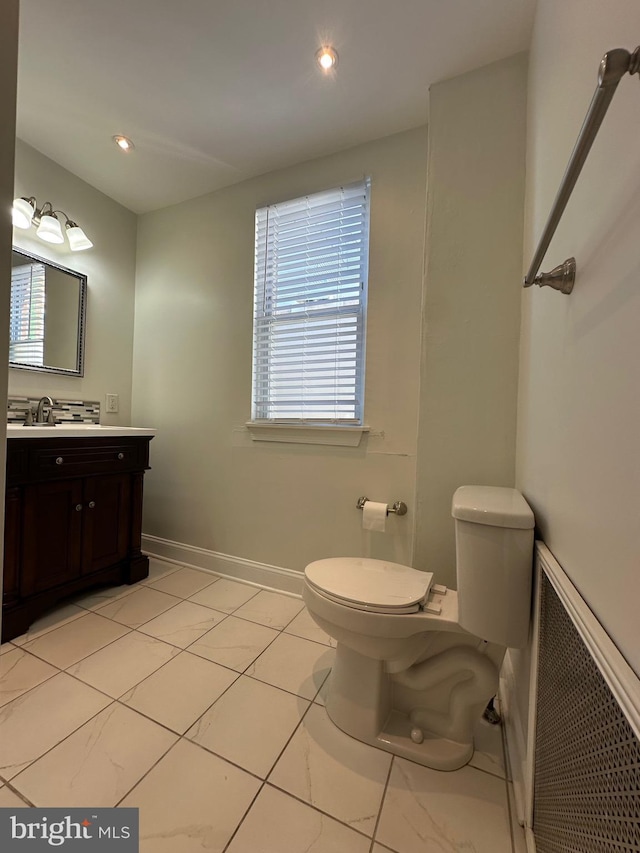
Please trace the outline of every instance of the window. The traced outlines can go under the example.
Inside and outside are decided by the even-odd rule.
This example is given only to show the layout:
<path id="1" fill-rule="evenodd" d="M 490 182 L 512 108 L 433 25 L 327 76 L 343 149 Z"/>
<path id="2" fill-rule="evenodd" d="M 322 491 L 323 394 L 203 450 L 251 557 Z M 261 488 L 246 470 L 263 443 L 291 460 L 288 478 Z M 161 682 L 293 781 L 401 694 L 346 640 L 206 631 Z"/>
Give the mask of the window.
<path id="1" fill-rule="evenodd" d="M 260 422 L 361 425 L 363 416 L 364 371 L 369 223 L 369 180 L 262 208 L 256 211 L 252 420 Z"/>
<path id="2" fill-rule="evenodd" d="M 11 273 L 10 336 L 9 361 L 36 366 L 43 366 L 44 362 L 45 291 L 45 266 L 39 263 L 13 266 Z"/>

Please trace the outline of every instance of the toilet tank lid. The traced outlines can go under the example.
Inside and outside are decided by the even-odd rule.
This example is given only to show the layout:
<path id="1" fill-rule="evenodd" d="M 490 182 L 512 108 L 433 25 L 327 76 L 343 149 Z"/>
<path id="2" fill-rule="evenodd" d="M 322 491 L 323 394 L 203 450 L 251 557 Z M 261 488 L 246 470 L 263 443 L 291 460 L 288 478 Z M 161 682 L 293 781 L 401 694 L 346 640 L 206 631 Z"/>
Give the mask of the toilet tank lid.
<path id="1" fill-rule="evenodd" d="M 456 519 L 486 525 L 520 529 L 530 529 L 534 527 L 535 523 L 533 512 L 520 492 L 512 488 L 489 486 L 463 486 L 458 488 L 454 494 L 452 504 L 452 516 Z"/>

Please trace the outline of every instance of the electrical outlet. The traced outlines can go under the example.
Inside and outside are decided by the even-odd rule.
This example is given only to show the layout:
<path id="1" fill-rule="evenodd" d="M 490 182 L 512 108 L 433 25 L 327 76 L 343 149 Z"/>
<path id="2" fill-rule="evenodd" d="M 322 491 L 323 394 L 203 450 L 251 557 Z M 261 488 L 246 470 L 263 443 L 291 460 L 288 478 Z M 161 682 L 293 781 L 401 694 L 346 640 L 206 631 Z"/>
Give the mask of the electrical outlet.
<path id="1" fill-rule="evenodd" d="M 119 395 L 114 393 L 106 393 L 106 413 L 118 413 L 119 409 Z"/>

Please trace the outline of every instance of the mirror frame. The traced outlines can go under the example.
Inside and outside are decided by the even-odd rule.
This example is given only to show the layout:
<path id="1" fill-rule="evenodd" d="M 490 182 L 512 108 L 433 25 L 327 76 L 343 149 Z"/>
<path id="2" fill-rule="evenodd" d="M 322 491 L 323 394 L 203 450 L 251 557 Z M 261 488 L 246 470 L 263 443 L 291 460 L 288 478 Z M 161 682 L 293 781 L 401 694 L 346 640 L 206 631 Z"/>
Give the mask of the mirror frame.
<path id="1" fill-rule="evenodd" d="M 9 361 L 8 366 L 13 369 L 27 370 L 33 372 L 39 372 L 84 377 L 84 349 L 86 330 L 87 276 L 75 270 L 70 269 L 48 259 L 35 255 L 13 246 L 12 251 L 28 260 L 43 264 L 65 273 L 79 280 L 80 288 L 78 318 L 77 359 L 75 369 L 68 369 L 44 365 L 42 366 L 27 365 Z"/>

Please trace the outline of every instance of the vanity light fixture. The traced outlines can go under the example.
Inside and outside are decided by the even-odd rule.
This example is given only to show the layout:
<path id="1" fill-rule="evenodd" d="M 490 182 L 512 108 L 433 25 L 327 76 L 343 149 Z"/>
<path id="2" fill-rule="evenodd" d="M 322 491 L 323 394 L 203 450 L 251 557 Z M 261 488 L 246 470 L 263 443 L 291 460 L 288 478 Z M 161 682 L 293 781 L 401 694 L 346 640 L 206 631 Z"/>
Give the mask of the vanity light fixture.
<path id="1" fill-rule="evenodd" d="M 336 67 L 338 60 L 338 55 L 336 50 L 330 46 L 322 46 L 316 53 L 316 59 L 322 70 L 326 73 L 330 71 Z"/>
<path id="2" fill-rule="evenodd" d="M 26 230 L 33 225 L 37 226 L 36 234 L 40 239 L 53 244 L 64 244 L 63 231 L 57 213 L 65 217 L 65 230 L 70 249 L 74 251 L 80 251 L 91 248 L 93 245 L 82 229 L 61 210 L 54 210 L 52 204 L 47 201 L 39 208 L 35 197 L 13 199 L 13 225 L 18 228 Z"/>
<path id="3" fill-rule="evenodd" d="M 112 137 L 114 142 L 120 147 L 122 151 L 128 152 L 134 149 L 135 146 L 131 140 L 125 136 L 121 135 L 116 135 Z"/>

